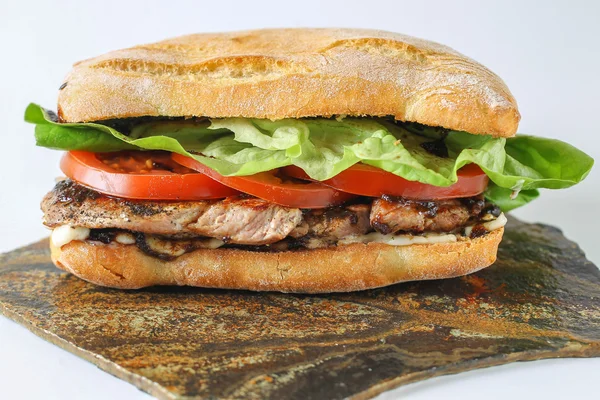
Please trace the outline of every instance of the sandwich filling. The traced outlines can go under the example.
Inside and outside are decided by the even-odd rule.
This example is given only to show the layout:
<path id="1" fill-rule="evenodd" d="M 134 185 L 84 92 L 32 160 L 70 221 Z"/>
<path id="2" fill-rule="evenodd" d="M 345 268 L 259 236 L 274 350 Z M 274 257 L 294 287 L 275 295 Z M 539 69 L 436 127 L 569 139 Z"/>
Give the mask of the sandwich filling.
<path id="1" fill-rule="evenodd" d="M 502 213 L 523 205 L 537 197 L 539 188 L 566 188 L 584 179 L 594 162 L 584 153 L 561 141 L 525 136 L 502 138 L 472 134 L 382 118 L 312 118 L 275 121 L 239 118 L 139 118 L 88 123 L 60 123 L 53 113 L 31 104 L 25 118 L 36 125 L 36 139 L 39 145 L 68 151 L 60 164 L 66 176 L 43 200 L 44 224 L 53 230 L 52 241 L 57 248 L 74 240 L 109 246 L 131 245 L 152 256 L 168 260 L 199 249 L 225 249 L 255 251 L 298 251 L 356 244 L 383 243 L 395 246 L 474 240 L 504 226 L 506 219 Z"/>
<path id="2" fill-rule="evenodd" d="M 137 246 L 148 255 L 169 259 L 197 249 L 232 248 L 256 251 L 284 251 L 323 248 L 348 244 L 377 242 L 392 245 L 424 244 L 473 239 L 504 226 L 506 219 L 497 206 L 485 200 L 482 196 L 434 201 L 423 201 L 387 196 L 377 198 L 359 197 L 346 204 L 317 209 L 303 209 L 286 207 L 245 195 L 216 200 L 173 202 L 129 200 L 104 195 L 68 179 L 58 183 L 42 202 L 45 225 L 54 229 L 52 237 L 54 245 L 59 247 L 73 240 L 88 240 L 99 245 L 114 243 Z"/>

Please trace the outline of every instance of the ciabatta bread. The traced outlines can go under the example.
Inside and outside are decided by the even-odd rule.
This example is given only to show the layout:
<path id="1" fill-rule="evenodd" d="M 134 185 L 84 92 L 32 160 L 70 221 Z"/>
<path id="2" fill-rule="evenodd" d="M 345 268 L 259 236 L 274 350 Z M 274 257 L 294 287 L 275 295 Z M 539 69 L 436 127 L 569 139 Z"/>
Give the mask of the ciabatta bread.
<path id="1" fill-rule="evenodd" d="M 359 116 L 392 116 L 401 121 L 411 121 L 479 134 L 509 137 L 515 135 L 520 117 L 515 100 L 502 80 L 484 66 L 443 45 L 395 33 L 373 30 L 341 29 L 269 29 L 240 32 L 196 34 L 113 52 L 76 64 L 61 87 L 58 104 L 59 117 L 65 122 L 80 122 L 146 116 L 177 116 L 238 117 L 277 119 L 340 115 Z"/>
<path id="2" fill-rule="evenodd" d="M 407 281 L 448 278 L 469 274 L 492 264 L 496 259 L 497 249 L 505 229 L 499 228 L 482 237 L 452 243 L 418 244 L 406 246 L 393 246 L 385 244 L 354 244 L 321 249 L 280 252 L 261 252 L 236 249 L 199 249 L 167 261 L 146 255 L 134 245 L 123 245 L 114 242 L 108 245 L 89 241 L 73 241 L 59 248 L 51 243 L 52 260 L 59 267 L 85 280 L 99 285 L 125 289 L 134 289 L 157 285 L 182 285 L 216 288 L 307 293 L 345 292 L 375 288 Z"/>

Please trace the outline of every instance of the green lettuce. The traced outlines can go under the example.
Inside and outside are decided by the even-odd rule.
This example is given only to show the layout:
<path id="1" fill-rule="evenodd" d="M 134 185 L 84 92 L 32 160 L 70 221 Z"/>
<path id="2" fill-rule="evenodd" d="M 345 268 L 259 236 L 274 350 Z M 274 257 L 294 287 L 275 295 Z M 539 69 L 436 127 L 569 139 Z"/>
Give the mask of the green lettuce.
<path id="1" fill-rule="evenodd" d="M 523 135 L 508 139 L 426 127 L 392 123 L 384 119 L 361 118 L 327 119 L 323 118 L 268 120 L 237 118 L 202 120 L 189 119 L 142 123 L 136 126 L 126 135 L 108 126 L 96 123 L 56 123 L 47 110 L 31 103 L 25 112 L 25 120 L 35 124 L 36 143 L 40 146 L 64 150 L 86 150 L 96 152 L 106 152 L 129 149 L 170 151 L 191 157 L 225 176 L 243 176 L 291 165 L 299 166 L 314 180 L 327 180 L 358 162 L 369 164 L 407 179 L 437 186 L 449 186 L 457 181 L 457 171 L 466 164 L 475 163 L 489 176 L 491 182 L 485 196 L 506 211 L 523 205 L 537 197 L 539 188 L 561 189 L 571 186 L 585 178 L 593 165 L 593 160 L 583 152 L 561 141 Z M 425 149 L 430 143 L 443 143 L 448 154 L 443 156 L 435 155 Z"/>

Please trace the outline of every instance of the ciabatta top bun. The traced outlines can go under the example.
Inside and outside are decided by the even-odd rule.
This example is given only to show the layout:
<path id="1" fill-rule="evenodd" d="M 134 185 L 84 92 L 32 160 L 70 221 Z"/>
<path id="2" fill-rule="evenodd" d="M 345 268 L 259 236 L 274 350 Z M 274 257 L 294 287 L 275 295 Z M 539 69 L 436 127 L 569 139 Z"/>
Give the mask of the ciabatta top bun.
<path id="1" fill-rule="evenodd" d="M 392 116 L 396 119 L 480 134 L 508 137 L 515 135 L 520 117 L 515 100 L 502 80 L 487 68 L 446 46 L 400 34 L 375 30 L 341 29 L 268 29 L 241 32 L 196 34 L 117 51 L 78 63 L 67 77 L 59 95 L 58 114 L 62 122 L 82 122 L 145 116 L 184 116 L 265 118 L 272 120 L 319 116 Z"/>

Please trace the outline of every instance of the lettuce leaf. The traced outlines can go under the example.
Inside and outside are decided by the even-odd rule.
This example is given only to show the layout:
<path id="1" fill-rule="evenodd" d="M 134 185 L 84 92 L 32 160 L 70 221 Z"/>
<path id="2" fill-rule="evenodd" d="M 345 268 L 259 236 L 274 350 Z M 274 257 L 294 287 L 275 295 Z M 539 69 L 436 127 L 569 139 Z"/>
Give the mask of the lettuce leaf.
<path id="1" fill-rule="evenodd" d="M 449 186 L 457 181 L 457 171 L 463 166 L 470 163 L 478 164 L 491 180 L 486 196 L 506 211 L 523 205 L 537 197 L 539 188 L 561 189 L 574 185 L 585 178 L 593 165 L 593 160 L 583 152 L 561 141 L 522 135 L 507 139 L 428 127 L 405 124 L 395 124 L 383 119 L 363 118 L 345 118 L 340 120 L 320 118 L 288 119 L 278 121 L 238 118 L 203 120 L 175 120 L 143 123 L 134 127 L 127 136 L 108 126 L 96 123 L 56 123 L 48 111 L 35 104 L 30 104 L 25 113 L 25 120 L 35 124 L 36 142 L 40 146 L 64 150 L 85 150 L 101 152 L 129 149 L 170 151 L 192 157 L 223 175 L 236 176 L 248 175 L 289 165 L 301 167 L 313 179 L 326 180 L 358 162 L 372 165 L 407 179 L 437 186 Z M 444 143 L 448 157 L 440 157 L 426 150 L 423 143 Z"/>

